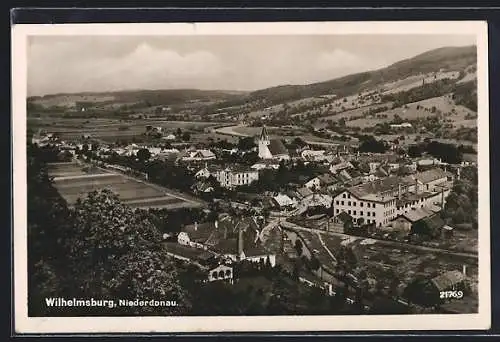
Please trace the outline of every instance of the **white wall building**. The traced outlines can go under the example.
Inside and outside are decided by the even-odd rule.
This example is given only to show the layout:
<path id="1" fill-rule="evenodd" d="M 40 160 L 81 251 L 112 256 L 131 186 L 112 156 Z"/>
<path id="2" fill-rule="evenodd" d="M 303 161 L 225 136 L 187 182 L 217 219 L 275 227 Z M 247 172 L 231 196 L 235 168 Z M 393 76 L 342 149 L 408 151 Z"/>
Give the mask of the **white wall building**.
<path id="1" fill-rule="evenodd" d="M 414 208 L 422 208 L 430 206 L 442 206 L 451 189 L 451 174 L 439 169 L 433 169 L 410 176 L 402 177 L 393 176 L 352 187 L 334 197 L 334 216 L 338 215 L 342 212 L 346 212 L 356 221 L 362 217 L 364 223 L 374 224 L 378 227 L 386 225 L 399 215 L 406 213 Z"/>
<path id="2" fill-rule="evenodd" d="M 250 184 L 253 182 L 258 180 L 259 176 L 259 172 L 255 170 L 249 169 L 245 169 L 225 168 L 227 169 L 220 170 L 215 173 L 215 177 L 222 187 L 231 188 L 238 186 Z"/>

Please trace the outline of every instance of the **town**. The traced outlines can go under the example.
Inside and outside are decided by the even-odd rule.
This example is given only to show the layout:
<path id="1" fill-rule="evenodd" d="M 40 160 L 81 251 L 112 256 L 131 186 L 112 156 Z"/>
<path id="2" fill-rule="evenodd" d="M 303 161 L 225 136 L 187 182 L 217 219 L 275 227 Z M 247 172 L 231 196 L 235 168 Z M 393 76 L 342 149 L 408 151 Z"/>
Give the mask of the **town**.
<path id="1" fill-rule="evenodd" d="M 147 249 L 161 250 L 175 266 L 179 285 L 197 307 L 182 314 L 190 315 L 468 313 L 477 311 L 477 228 L 477 160 L 475 127 L 454 126 L 453 118 L 458 115 L 468 124 L 476 119 L 474 107 L 466 103 L 462 84 L 468 85 L 475 69 L 468 67 L 459 71 L 440 70 L 383 84 L 385 88 L 293 101 L 255 105 L 235 105 L 219 110 L 201 101 L 191 101 L 178 108 L 162 105 L 127 109 L 126 119 L 92 117 L 109 109 L 85 95 L 68 107 L 42 106 L 44 98 L 28 100 L 28 157 L 46 166 L 48 179 L 69 208 L 68 220 L 83 221 L 83 211 L 93 219 L 89 225 L 116 220 L 151 223 L 160 238 Z M 462 291 L 462 298 L 442 298 L 443 291 Z M 44 116 L 50 110 L 65 113 L 44 123 Z M 109 212 L 120 212 L 123 217 L 106 217 L 109 203 L 116 205 Z M 86 253 L 75 246 L 74 253 Z"/>

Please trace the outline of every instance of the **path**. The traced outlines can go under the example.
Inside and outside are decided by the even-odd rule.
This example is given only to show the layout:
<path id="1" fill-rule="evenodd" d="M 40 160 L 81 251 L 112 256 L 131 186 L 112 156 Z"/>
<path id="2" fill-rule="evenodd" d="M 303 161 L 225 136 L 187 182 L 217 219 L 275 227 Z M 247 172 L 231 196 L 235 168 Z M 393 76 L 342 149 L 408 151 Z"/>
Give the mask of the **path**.
<path id="1" fill-rule="evenodd" d="M 67 180 L 78 179 L 93 178 L 97 178 L 115 176 L 116 176 L 121 174 L 107 172 L 107 173 L 87 174 L 83 174 L 68 176 L 62 176 L 54 177 L 54 181 Z"/>
<path id="2" fill-rule="evenodd" d="M 321 244 L 323 247 L 334 261 L 335 263 L 339 263 L 338 262 L 334 255 L 329 249 L 323 240 L 321 235 L 318 231 L 317 234 L 317 235 Z"/>

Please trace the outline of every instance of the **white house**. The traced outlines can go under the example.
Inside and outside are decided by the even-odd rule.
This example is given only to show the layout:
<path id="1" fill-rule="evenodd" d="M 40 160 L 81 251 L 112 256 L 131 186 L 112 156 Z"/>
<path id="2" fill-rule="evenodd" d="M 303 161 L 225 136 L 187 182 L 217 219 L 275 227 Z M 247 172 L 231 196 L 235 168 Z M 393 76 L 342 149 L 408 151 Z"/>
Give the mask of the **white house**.
<path id="1" fill-rule="evenodd" d="M 310 189 L 316 190 L 314 189 L 320 189 L 321 185 L 321 182 L 319 177 L 314 177 L 305 183 L 304 186 Z"/>
<path id="2" fill-rule="evenodd" d="M 172 134 L 165 135 L 167 136 L 162 137 L 162 139 L 170 141 L 174 141 L 176 140 L 176 136 L 175 135 L 171 133 Z"/>
<path id="3" fill-rule="evenodd" d="M 209 282 L 218 281 L 225 281 L 231 283 L 229 284 L 233 284 L 233 268 L 229 266 L 222 264 L 216 267 L 209 270 L 208 273 L 208 280 Z"/>
<path id="4" fill-rule="evenodd" d="M 279 161 L 273 160 L 262 160 L 258 162 L 251 166 L 251 169 L 257 170 L 270 169 L 275 169 L 275 170 L 279 169 L 280 163 L 279 165 Z"/>
<path id="5" fill-rule="evenodd" d="M 275 196 L 274 195 L 273 199 L 279 207 L 283 208 L 288 207 L 293 207 L 297 205 L 297 202 L 295 201 L 285 194 L 279 194 Z"/>
<path id="6" fill-rule="evenodd" d="M 255 170 L 244 168 L 226 168 L 215 173 L 215 177 L 222 187 L 231 188 L 238 186 L 251 184 L 253 182 L 259 180 L 259 172 Z"/>
<path id="7" fill-rule="evenodd" d="M 307 160 L 319 161 L 324 159 L 326 151 L 324 150 L 316 150 L 306 149 L 301 152 L 301 155 L 302 159 Z"/>
<path id="8" fill-rule="evenodd" d="M 207 166 L 206 166 L 195 173 L 195 178 L 202 178 L 206 179 L 206 178 L 210 177 L 211 173 Z"/>
<path id="9" fill-rule="evenodd" d="M 411 123 L 405 122 L 404 123 L 398 124 L 391 124 L 390 127 L 393 128 L 399 129 L 404 128 L 411 128 L 413 127 Z"/>

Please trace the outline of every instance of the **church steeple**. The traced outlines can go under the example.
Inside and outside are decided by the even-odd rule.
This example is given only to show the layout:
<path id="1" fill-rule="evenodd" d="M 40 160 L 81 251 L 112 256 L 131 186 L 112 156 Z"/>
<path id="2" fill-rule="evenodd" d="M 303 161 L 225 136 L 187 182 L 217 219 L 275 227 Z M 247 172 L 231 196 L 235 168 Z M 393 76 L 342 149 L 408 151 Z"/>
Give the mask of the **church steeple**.
<path id="1" fill-rule="evenodd" d="M 261 133 L 259 139 L 261 141 L 269 141 L 269 139 L 266 127 L 265 126 L 264 124 L 262 127 Z"/>

